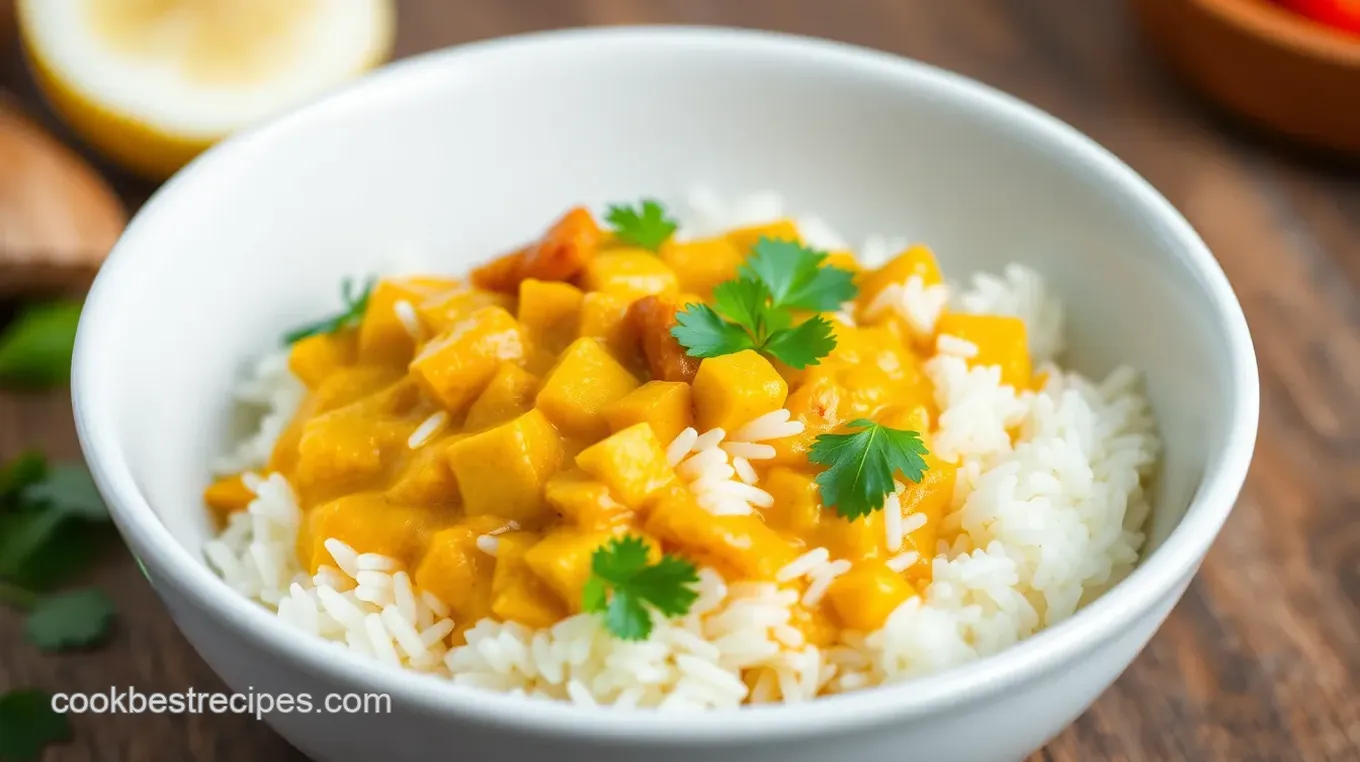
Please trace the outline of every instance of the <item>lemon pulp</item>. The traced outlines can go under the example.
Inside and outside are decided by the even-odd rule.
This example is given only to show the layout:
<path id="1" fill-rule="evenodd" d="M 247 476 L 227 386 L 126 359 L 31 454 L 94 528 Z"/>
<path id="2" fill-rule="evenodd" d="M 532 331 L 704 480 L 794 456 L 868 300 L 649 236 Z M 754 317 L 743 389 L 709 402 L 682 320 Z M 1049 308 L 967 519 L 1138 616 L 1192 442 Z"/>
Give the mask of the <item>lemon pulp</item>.
<path id="1" fill-rule="evenodd" d="M 116 162 L 140 174 L 158 179 L 168 176 L 202 150 L 231 132 L 293 107 L 381 63 L 390 51 L 395 12 L 392 0 L 18 0 L 21 37 L 36 81 L 55 110 L 90 144 Z"/>

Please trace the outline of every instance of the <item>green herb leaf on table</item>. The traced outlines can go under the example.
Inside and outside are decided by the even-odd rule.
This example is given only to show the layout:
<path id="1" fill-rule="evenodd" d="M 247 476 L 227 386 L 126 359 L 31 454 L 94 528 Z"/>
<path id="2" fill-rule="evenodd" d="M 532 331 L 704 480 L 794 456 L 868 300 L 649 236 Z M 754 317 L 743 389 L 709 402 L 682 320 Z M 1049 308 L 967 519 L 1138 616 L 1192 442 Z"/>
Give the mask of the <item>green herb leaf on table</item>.
<path id="1" fill-rule="evenodd" d="M 30 450 L 22 453 L 0 468 L 0 510 L 16 503 L 22 492 L 28 487 L 42 480 L 47 474 L 47 463 L 45 457 L 39 452 Z"/>
<path id="2" fill-rule="evenodd" d="M 653 200 L 643 200 L 638 208 L 625 205 L 611 205 L 605 218 L 612 227 L 614 236 L 623 242 L 656 252 L 673 235 L 678 226 L 677 222 L 668 216 L 664 206 Z"/>
<path id="3" fill-rule="evenodd" d="M 32 389 L 59 386 L 68 382 L 77 326 L 82 306 L 80 302 L 61 301 L 33 305 L 22 311 L 0 336 L 0 384 Z"/>
<path id="4" fill-rule="evenodd" d="M 42 505 L 61 514 L 93 521 L 105 521 L 109 519 L 107 509 L 86 466 L 75 463 L 63 463 L 51 468 L 43 479 L 26 487 L 22 496 L 28 502 Z"/>
<path id="5" fill-rule="evenodd" d="M 677 324 L 671 328 L 671 333 L 687 351 L 690 356 L 700 358 L 714 357 L 755 348 L 754 340 L 750 333 L 740 325 L 726 320 L 711 308 L 701 304 L 690 304 L 682 311 L 676 313 Z"/>
<path id="6" fill-rule="evenodd" d="M 747 278 L 761 281 L 768 289 L 775 307 L 822 312 L 839 310 L 844 303 L 853 299 L 858 290 L 854 283 L 854 274 L 842 268 L 823 265 L 828 253 L 813 250 L 793 241 L 761 237 L 754 246 L 751 254 L 740 270 Z"/>
<path id="7" fill-rule="evenodd" d="M 845 434 L 823 434 L 817 437 L 808 453 L 809 461 L 828 467 L 816 477 L 823 505 L 835 508 L 839 516 L 848 519 L 854 519 L 882 509 L 887 494 L 894 492 L 894 477 L 900 473 L 908 480 L 919 483 L 928 467 L 922 456 L 929 454 L 918 432 L 889 428 L 865 419 L 857 419 L 846 425 L 860 430 Z"/>
<path id="8" fill-rule="evenodd" d="M 86 469 L 78 463 L 59 464 L 49 469 L 41 456 L 26 452 L 2 470 L 7 497 L 0 498 L 0 578 L 31 587 L 42 588 L 88 564 L 94 556 L 96 536 L 90 524 L 107 524 L 108 514 Z"/>
<path id="9" fill-rule="evenodd" d="M 34 591 L 49 591 L 78 577 L 97 562 L 103 553 L 113 545 L 112 541 L 116 533 L 107 525 L 75 520 L 45 511 L 26 511 L 20 514 L 0 515 L 0 578 Z M 26 550 L 22 555 L 11 552 L 16 547 L 4 536 L 11 526 L 27 527 L 33 515 L 60 517 L 54 527 L 29 535 Z"/>
<path id="10" fill-rule="evenodd" d="M 14 579 L 23 577 L 26 571 L 51 545 L 53 538 L 57 537 L 68 517 L 56 511 L 26 507 L 20 511 L 0 516 L 0 579 Z"/>
<path id="11" fill-rule="evenodd" d="M 820 364 L 820 358 L 827 356 L 837 346 L 833 326 L 818 314 L 794 328 L 775 331 L 765 343 L 764 351 L 792 367 L 799 368 Z"/>
<path id="12" fill-rule="evenodd" d="M 69 722 L 65 715 L 53 711 L 51 704 L 52 698 L 49 694 L 31 689 L 19 689 L 0 695 L 0 760 L 16 762 L 33 762 L 39 759 L 47 745 L 69 741 L 71 734 Z"/>
<path id="13" fill-rule="evenodd" d="M 697 599 L 699 593 L 694 588 L 698 581 L 697 569 L 690 561 L 666 554 L 655 564 L 648 564 L 648 545 L 641 538 L 630 536 L 614 539 L 594 551 L 592 556 L 591 573 L 583 592 L 583 609 L 590 613 L 603 613 L 605 626 L 616 637 L 623 640 L 644 640 L 650 636 L 653 626 L 650 609 L 655 609 L 669 618 L 686 614 Z"/>
<path id="14" fill-rule="evenodd" d="M 362 320 L 377 279 L 369 277 L 361 291 L 354 293 L 354 281 L 348 277 L 342 281 L 341 290 L 344 307 L 341 312 L 299 327 L 285 334 L 284 339 L 285 344 L 291 344 L 314 335 L 334 333 L 343 329 L 357 326 Z"/>
<path id="15" fill-rule="evenodd" d="M 109 633 L 115 612 L 112 602 L 99 589 L 87 588 L 39 598 L 32 606 L 25 622 L 25 633 L 29 641 L 43 650 L 54 651 L 92 646 L 103 640 Z"/>

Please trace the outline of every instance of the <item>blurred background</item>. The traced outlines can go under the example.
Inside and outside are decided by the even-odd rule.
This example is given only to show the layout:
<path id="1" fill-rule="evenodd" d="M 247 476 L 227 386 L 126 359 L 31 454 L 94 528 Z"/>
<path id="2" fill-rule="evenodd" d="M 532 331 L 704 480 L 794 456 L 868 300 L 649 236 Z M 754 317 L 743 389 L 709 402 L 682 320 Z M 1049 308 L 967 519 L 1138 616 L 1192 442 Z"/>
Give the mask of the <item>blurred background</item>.
<path id="1" fill-rule="evenodd" d="M 1139 660 L 1091 711 L 1035 758 L 1047 760 L 1360 760 L 1360 208 L 1360 3 L 1348 0 L 413 0 L 0 0 L 0 760 L 302 759 L 262 723 L 244 715 L 59 715 L 42 711 L 44 693 L 134 686 L 143 691 L 221 690 L 221 683 L 186 644 L 111 529 L 79 459 L 65 384 L 81 295 L 128 218 L 167 176 L 217 140 L 306 102 L 393 58 L 500 35 L 584 25 L 674 23 L 754 27 L 835 39 L 916 58 L 980 80 L 1045 109 L 1091 136 L 1150 180 L 1186 215 L 1215 252 L 1245 307 L 1262 368 L 1262 420 L 1255 464 L 1235 513 L 1185 598 Z"/>

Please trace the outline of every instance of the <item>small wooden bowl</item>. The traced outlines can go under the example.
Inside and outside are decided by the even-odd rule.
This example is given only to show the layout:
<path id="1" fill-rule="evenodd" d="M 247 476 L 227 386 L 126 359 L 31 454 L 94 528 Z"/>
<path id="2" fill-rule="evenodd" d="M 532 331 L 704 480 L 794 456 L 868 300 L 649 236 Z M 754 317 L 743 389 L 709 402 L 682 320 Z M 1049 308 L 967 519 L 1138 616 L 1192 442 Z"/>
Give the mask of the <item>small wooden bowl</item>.
<path id="1" fill-rule="evenodd" d="M 1265 128 L 1305 144 L 1360 158 L 1360 36 L 1332 29 L 1267 0 L 1132 0 L 1132 5 L 1146 33 L 1158 50 L 1192 85 L 1227 110 Z"/>

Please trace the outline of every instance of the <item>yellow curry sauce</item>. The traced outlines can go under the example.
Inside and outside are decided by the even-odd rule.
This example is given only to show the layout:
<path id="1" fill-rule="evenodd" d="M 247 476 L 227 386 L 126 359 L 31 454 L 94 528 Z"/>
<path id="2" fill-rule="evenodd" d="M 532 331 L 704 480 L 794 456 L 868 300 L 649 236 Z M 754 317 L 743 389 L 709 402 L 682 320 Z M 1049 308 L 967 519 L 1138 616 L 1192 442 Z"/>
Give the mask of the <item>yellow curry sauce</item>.
<path id="1" fill-rule="evenodd" d="M 733 278 L 759 238 L 797 240 L 798 232 L 787 220 L 700 240 L 664 242 L 657 252 L 629 246 L 602 230 L 588 211 L 574 208 L 534 243 L 474 271 L 469 281 L 431 276 L 378 281 L 357 327 L 303 338 L 291 348 L 290 368 L 310 392 L 275 446 L 267 468 L 288 478 L 306 515 L 296 549 L 308 572 L 333 562 L 323 543 L 329 538 L 406 563 L 416 585 L 447 603 L 461 632 L 488 616 L 542 628 L 580 611 L 594 551 L 621 534 L 643 537 L 654 556 L 674 553 L 719 571 L 727 581 L 768 580 L 803 552 L 820 546 L 852 564 L 814 608 L 800 608 L 798 624 L 810 642 L 826 645 L 841 627 L 864 631 L 879 628 L 891 611 L 928 583 L 940 521 L 954 493 L 955 466 L 928 454 L 925 475 L 900 495 L 903 514 L 922 513 L 926 520 L 894 553 L 916 550 L 921 558 L 900 574 L 889 566 L 883 510 L 850 521 L 823 506 L 814 480 L 821 468 L 806 455 L 816 437 L 858 418 L 929 435 L 937 414 L 932 386 L 922 367 L 936 340 L 918 334 L 893 310 L 868 310 L 884 290 L 917 275 L 926 287 L 942 282 L 932 252 L 915 245 L 878 269 L 861 270 L 849 252 L 833 252 L 823 263 L 855 271 L 855 317 L 827 312 L 837 344 L 829 355 L 799 371 L 750 350 L 697 360 L 669 333 L 683 305 L 711 300 L 714 286 Z M 701 507 L 667 460 L 666 446 L 686 428 L 733 430 L 780 407 L 806 426 L 802 434 L 773 441 L 775 457 L 751 462 L 774 504 L 748 515 L 714 515 Z M 977 345 L 971 364 L 1000 365 L 1003 382 L 1025 389 L 1033 384 L 1023 322 L 1013 317 L 943 314 L 935 329 Z M 238 475 L 210 485 L 205 500 L 220 515 L 244 509 L 253 496 Z M 497 537 L 494 557 L 478 546 L 484 534 Z"/>

